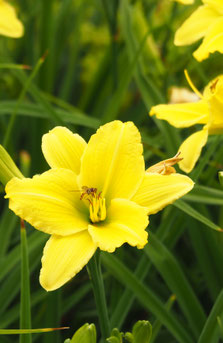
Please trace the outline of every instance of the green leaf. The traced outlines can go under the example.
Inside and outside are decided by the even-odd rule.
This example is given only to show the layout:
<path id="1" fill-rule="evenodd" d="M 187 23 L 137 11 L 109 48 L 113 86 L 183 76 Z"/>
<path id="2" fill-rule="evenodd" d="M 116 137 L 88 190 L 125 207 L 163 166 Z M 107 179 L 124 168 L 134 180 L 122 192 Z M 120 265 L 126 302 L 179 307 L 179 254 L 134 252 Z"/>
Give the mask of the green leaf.
<path id="1" fill-rule="evenodd" d="M 223 291 L 221 291 L 217 299 L 216 300 L 214 305 L 211 311 L 204 327 L 199 338 L 198 343 L 206 343 L 208 342 L 215 343 L 219 342 L 219 328 L 217 324 L 217 318 L 219 317 L 222 322 L 223 318 Z"/>
<path id="2" fill-rule="evenodd" d="M 172 292 L 176 295 L 176 299 L 185 315 L 195 336 L 198 337 L 201 330 L 204 324 L 206 318 L 202 308 L 189 283 L 182 271 L 182 269 L 178 262 L 167 248 L 157 239 L 155 235 L 150 232 L 149 243 L 145 246 L 144 251 L 150 259 L 162 276 Z"/>
<path id="3" fill-rule="evenodd" d="M 139 61 L 135 73 L 135 79 L 142 96 L 142 98 L 148 111 L 150 110 L 151 106 L 156 104 L 165 102 L 165 99 L 156 84 L 152 79 L 151 74 L 148 76 L 145 72 L 141 61 Z M 134 8 L 130 5 L 128 0 L 122 0 L 120 8 L 120 20 L 121 28 L 127 47 L 130 59 L 132 59 L 136 53 L 139 43 L 136 36 L 134 26 L 133 19 Z M 180 139 L 179 134 L 176 129 L 165 122 L 154 118 L 155 123 L 157 124 L 162 133 L 165 138 L 167 150 L 170 155 L 175 154 L 180 144 Z M 149 117 L 148 122 L 149 124 Z"/>
<path id="4" fill-rule="evenodd" d="M 18 335 L 26 335 L 32 333 L 44 333 L 51 332 L 57 330 L 70 329 L 67 327 L 62 327 L 60 328 L 47 328 L 29 329 L 0 329 L 0 335 Z"/>
<path id="5" fill-rule="evenodd" d="M 178 200 L 174 202 L 173 206 L 177 207 L 178 208 L 190 216 L 201 222 L 210 228 L 214 230 L 222 232 L 223 231 L 222 228 L 221 228 L 215 224 L 210 220 L 201 214 L 193 208 L 188 204 L 182 200 Z"/>
<path id="6" fill-rule="evenodd" d="M 103 263 L 114 277 L 118 279 L 124 286 L 129 288 L 133 292 L 137 299 L 141 302 L 142 306 L 155 315 L 168 329 L 177 340 L 180 343 L 192 343 L 193 339 L 180 321 L 173 313 L 168 311 L 160 300 L 149 288 L 144 286 L 138 279 L 119 259 L 113 255 L 115 254 L 110 254 L 103 252 L 101 255 Z"/>
<path id="7" fill-rule="evenodd" d="M 152 343 L 156 342 L 156 338 L 158 335 L 162 326 L 161 322 L 159 320 L 155 320 L 153 323 L 152 327 L 153 331 L 152 332 L 151 343 Z M 176 300 L 176 296 L 175 295 L 171 295 L 166 304 L 165 305 L 166 308 L 170 310 L 171 309 L 173 304 Z"/>
<path id="8" fill-rule="evenodd" d="M 147 39 L 149 32 L 147 32 L 140 43 L 139 47 L 134 54 L 134 55 L 130 63 L 126 66 L 124 71 L 123 71 L 121 79 L 117 88 L 110 101 L 106 111 L 102 119 L 104 124 L 105 123 L 109 121 L 114 120 L 117 118 L 119 109 L 120 109 L 124 96 L 127 90 L 127 88 L 131 80 L 137 64 L 139 58 Z"/>
<path id="9" fill-rule="evenodd" d="M 195 183 L 195 187 L 190 191 L 190 193 L 184 196 L 184 200 L 200 203 L 215 205 L 223 205 L 223 191 L 221 190 L 209 187 L 197 185 Z"/>
<path id="10" fill-rule="evenodd" d="M 78 109 L 70 105 L 69 110 L 70 111 L 59 108 L 54 107 L 54 110 L 60 118 L 64 120 L 65 123 L 70 123 L 83 126 L 85 127 L 96 128 L 100 125 L 100 121 L 98 119 L 88 116 Z M 17 113 L 17 115 L 32 117 L 50 119 L 51 117 L 46 109 L 44 109 L 38 104 L 28 103 L 24 102 L 20 104 Z M 15 105 L 16 101 L 0 101 L 0 115 L 11 114 Z"/>

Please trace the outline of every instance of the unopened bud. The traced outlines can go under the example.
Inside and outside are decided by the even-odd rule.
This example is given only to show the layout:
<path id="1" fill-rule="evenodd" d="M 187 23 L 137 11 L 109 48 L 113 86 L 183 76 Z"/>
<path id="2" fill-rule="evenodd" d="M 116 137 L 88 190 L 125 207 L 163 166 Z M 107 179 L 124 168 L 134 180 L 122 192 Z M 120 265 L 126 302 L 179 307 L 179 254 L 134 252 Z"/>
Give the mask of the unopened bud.
<path id="1" fill-rule="evenodd" d="M 95 325 L 86 323 L 82 327 L 77 330 L 72 338 L 70 343 L 81 343 L 79 342 L 86 343 L 96 343 L 96 332 Z"/>
<path id="2" fill-rule="evenodd" d="M 8 181 L 14 177 L 23 178 L 23 176 L 19 169 L 17 167 L 12 159 L 5 149 L 4 149 L 2 145 L 0 145 L 0 180 L 4 186 L 5 185 L 6 185 Z"/>
<path id="3" fill-rule="evenodd" d="M 152 335 L 152 328 L 151 324 L 147 321 L 138 321 L 134 326 L 132 332 L 134 340 L 132 341 L 135 343 L 149 343 Z"/>

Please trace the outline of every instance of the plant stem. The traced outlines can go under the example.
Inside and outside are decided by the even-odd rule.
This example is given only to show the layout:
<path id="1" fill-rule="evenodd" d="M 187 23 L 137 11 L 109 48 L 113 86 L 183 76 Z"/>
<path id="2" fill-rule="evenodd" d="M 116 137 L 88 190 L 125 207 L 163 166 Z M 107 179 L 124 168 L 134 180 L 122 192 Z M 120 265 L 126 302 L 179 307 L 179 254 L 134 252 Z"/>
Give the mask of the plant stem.
<path id="1" fill-rule="evenodd" d="M 99 322 L 101 330 L 102 339 L 105 341 L 106 338 L 109 337 L 110 333 L 110 326 L 106 301 L 105 294 L 103 279 L 101 270 L 100 255 L 100 251 L 96 251 L 95 255 L 92 257 L 87 266 L 88 268 L 89 277 L 92 283 L 95 301 L 98 313 L 99 318 Z"/>
<path id="2" fill-rule="evenodd" d="M 29 268 L 28 249 L 27 245 L 27 241 L 25 225 L 23 220 L 21 220 L 21 293 L 20 300 L 21 298 L 20 313 L 20 329 L 31 329 L 31 316 L 30 293 L 30 285 L 29 274 L 30 276 Z M 19 342 L 22 343 L 30 343 L 32 342 L 32 338 L 30 333 L 25 335 L 20 335 L 20 339 Z"/>

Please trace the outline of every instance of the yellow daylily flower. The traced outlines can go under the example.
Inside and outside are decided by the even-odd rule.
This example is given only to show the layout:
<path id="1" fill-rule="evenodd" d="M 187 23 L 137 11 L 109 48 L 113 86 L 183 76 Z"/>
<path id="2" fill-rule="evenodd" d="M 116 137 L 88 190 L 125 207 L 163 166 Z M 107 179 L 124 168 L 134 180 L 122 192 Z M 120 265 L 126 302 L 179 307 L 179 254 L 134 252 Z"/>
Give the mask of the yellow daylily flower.
<path id="1" fill-rule="evenodd" d="M 0 0 L 0 34 L 6 36 L 14 38 L 19 38 L 23 35 L 24 31 L 23 25 L 19 19 L 17 18 L 16 13 L 14 7 L 7 2 L 3 0 Z"/>
<path id="2" fill-rule="evenodd" d="M 202 130 L 194 133 L 185 140 L 179 148 L 183 160 L 179 162 L 179 167 L 184 171 L 188 173 L 193 169 L 201 153 L 202 148 L 206 144 L 209 134 L 219 134 L 223 133 L 223 75 L 220 75 L 213 80 L 206 86 L 202 95 L 197 90 L 197 94 L 200 96 L 200 100 L 196 102 L 176 104 L 171 104 L 165 105 L 163 104 L 152 107 L 150 115 L 155 115 L 159 119 L 166 120 L 172 125 L 178 128 L 190 127 L 196 124 L 205 124 Z"/>
<path id="3" fill-rule="evenodd" d="M 178 174 L 163 175 L 146 171 L 142 154 L 143 150 L 140 134 L 132 122 L 113 121 L 99 128 L 87 144 L 78 134 L 74 134 L 64 127 L 56 127 L 42 137 L 42 149 L 45 157 L 51 168 L 41 175 L 37 175 L 32 178 L 12 178 L 6 186 L 6 198 L 9 198 L 9 207 L 19 216 L 39 230 L 51 235 L 44 249 L 40 277 L 40 283 L 47 291 L 59 288 L 83 268 L 98 248 L 105 251 L 112 252 L 126 242 L 131 245 L 141 249 L 147 242 L 148 235 L 145 229 L 148 224 L 148 215 L 156 212 L 191 190 L 193 186 L 192 180 L 186 176 Z"/>
<path id="4" fill-rule="evenodd" d="M 223 33 L 222 29 L 223 25 L 223 0 L 202 0 L 203 5 L 198 7 L 186 21 L 182 25 L 176 32 L 174 42 L 178 46 L 189 45 L 200 39 L 204 37 L 202 44 L 198 48 L 193 54 L 193 55 L 199 62 L 207 58 L 208 58 L 209 54 L 217 51 L 223 54 Z"/>

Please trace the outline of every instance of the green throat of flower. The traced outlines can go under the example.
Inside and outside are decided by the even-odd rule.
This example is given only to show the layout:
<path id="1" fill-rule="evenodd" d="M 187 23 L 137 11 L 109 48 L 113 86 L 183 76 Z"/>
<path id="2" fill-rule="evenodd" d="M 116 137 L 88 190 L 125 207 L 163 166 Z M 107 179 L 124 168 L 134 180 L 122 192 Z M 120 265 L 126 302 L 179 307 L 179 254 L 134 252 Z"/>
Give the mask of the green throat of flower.
<path id="1" fill-rule="evenodd" d="M 92 223 L 95 223 L 106 220 L 106 209 L 105 198 L 102 198 L 101 193 L 101 192 L 98 193 L 96 188 L 89 188 L 85 186 L 83 188 L 82 186 L 83 192 L 80 199 L 80 200 L 84 200 L 82 199 L 88 200 L 89 204 L 89 213 L 90 219 Z"/>

